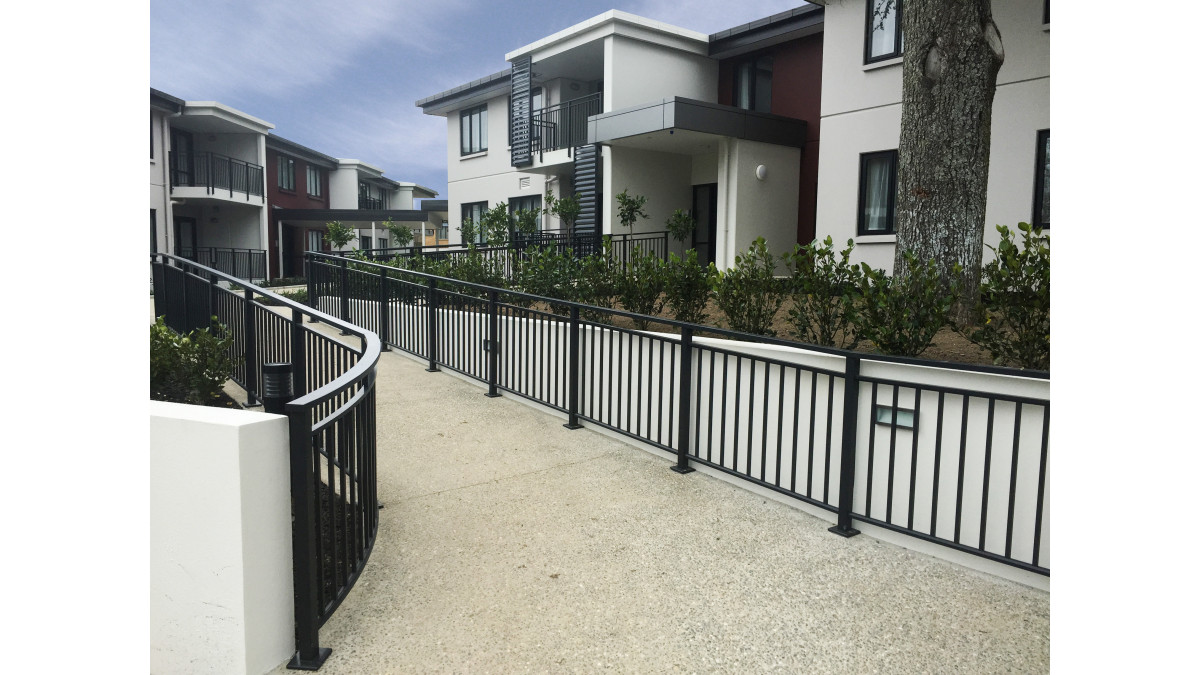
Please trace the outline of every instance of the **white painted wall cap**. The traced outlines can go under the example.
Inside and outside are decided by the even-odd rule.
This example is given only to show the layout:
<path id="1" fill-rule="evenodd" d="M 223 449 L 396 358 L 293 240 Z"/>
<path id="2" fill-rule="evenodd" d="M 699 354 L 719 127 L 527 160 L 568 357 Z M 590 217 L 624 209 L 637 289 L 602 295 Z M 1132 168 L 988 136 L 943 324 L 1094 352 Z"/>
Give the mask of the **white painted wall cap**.
<path id="1" fill-rule="evenodd" d="M 708 35 L 655 20 L 642 17 L 618 10 L 609 11 L 558 32 L 510 52 L 505 55 L 506 62 L 513 59 L 564 41 L 608 24 L 614 25 L 621 23 L 638 26 L 653 31 L 680 38 L 688 39 L 708 45 Z"/>

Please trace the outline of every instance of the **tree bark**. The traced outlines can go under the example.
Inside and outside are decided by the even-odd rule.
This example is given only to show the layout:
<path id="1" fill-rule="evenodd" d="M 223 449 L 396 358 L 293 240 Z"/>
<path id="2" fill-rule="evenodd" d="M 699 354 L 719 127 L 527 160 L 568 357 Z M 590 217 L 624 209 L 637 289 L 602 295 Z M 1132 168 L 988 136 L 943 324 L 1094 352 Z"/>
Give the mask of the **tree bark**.
<path id="1" fill-rule="evenodd" d="M 964 326 L 972 324 L 972 312 L 978 298 L 989 171 L 992 109 L 997 74 L 1005 58 L 1000 35 L 993 21 L 989 0 L 904 0 L 901 13 L 905 55 L 903 65 L 903 99 L 896 201 L 897 243 L 893 274 L 904 274 L 903 253 L 910 250 L 922 261 L 935 260 L 944 283 L 950 283 L 955 265 L 962 267 L 960 300 L 952 311 L 952 318 Z"/>

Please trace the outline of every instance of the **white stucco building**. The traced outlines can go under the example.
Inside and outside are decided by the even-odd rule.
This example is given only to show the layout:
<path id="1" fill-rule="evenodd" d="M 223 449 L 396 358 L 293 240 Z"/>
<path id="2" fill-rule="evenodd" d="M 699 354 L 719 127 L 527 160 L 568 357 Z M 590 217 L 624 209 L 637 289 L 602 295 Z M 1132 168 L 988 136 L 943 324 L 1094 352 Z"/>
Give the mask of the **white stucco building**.
<path id="1" fill-rule="evenodd" d="M 815 0 L 826 7 L 821 104 L 822 144 L 817 205 L 817 236 L 830 235 L 840 248 L 848 238 L 855 240 L 854 260 L 891 270 L 895 249 L 894 218 L 894 171 L 895 153 L 899 144 L 901 118 L 903 42 L 893 16 L 869 31 L 867 14 L 881 0 Z M 1049 226 L 1050 33 L 1047 2 L 1043 0 L 1013 0 L 992 3 L 993 16 L 1003 41 L 1005 56 L 998 75 L 992 114 L 992 138 L 984 244 L 994 245 L 1000 240 L 995 225 L 1015 226 L 1019 221 Z"/>
<path id="2" fill-rule="evenodd" d="M 646 197 L 646 218 L 635 225 L 634 232 L 661 232 L 675 209 L 693 212 L 699 223 L 693 244 L 703 257 L 724 268 L 759 235 L 781 250 L 797 241 L 802 158 L 809 131 L 792 110 L 780 111 L 770 105 L 771 70 L 759 72 L 758 98 L 737 95 L 738 64 L 786 43 L 819 34 L 821 8 L 807 7 L 781 14 L 735 32 L 711 36 L 618 11 L 610 11 L 505 54 L 511 68 L 418 101 L 426 114 L 446 117 L 449 221 L 453 239 L 463 221 L 503 201 L 512 208 L 541 208 L 548 190 L 559 196 L 579 193 L 585 209 L 575 226 L 578 232 L 622 233 L 615 196 L 624 190 Z M 541 227 L 550 231 L 562 227 L 554 218 L 543 216 Z M 685 246 L 672 242 L 672 249 L 682 252 Z M 753 90 L 747 79 L 740 89 Z M 807 85 L 816 96 L 817 84 Z"/>

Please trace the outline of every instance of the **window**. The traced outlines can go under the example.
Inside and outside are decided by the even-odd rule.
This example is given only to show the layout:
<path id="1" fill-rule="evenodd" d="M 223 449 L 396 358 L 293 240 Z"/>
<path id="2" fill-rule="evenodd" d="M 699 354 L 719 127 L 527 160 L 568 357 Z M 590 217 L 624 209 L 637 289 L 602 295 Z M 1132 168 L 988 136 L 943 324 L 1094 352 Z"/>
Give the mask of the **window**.
<path id="1" fill-rule="evenodd" d="M 323 232 L 320 230 L 311 229 L 307 231 L 307 244 L 306 251 L 322 251 Z"/>
<path id="2" fill-rule="evenodd" d="M 150 209 L 150 247 L 151 253 L 158 253 L 157 236 L 156 211 L 154 209 Z"/>
<path id="3" fill-rule="evenodd" d="M 487 209 L 487 202 L 466 203 L 462 205 L 462 221 L 464 224 L 469 220 L 475 224 L 476 234 L 474 242 L 479 243 L 484 241 L 483 233 L 479 231 L 478 225 L 482 218 L 483 214 Z M 471 243 L 465 241 L 463 243 Z"/>
<path id="4" fill-rule="evenodd" d="M 317 197 L 321 197 L 321 172 L 317 167 L 310 165 L 307 168 L 307 192 L 309 196 Z"/>
<path id="5" fill-rule="evenodd" d="M 151 112 L 150 121 L 150 159 L 154 159 L 154 116 Z"/>
<path id="6" fill-rule="evenodd" d="M 487 142 L 487 109 L 485 105 L 460 112 L 461 154 L 466 155 L 486 151 L 488 147 Z"/>
<path id="7" fill-rule="evenodd" d="M 388 238 L 377 238 L 377 248 L 384 249 L 388 248 Z"/>
<path id="8" fill-rule="evenodd" d="M 440 240 L 449 240 L 449 225 L 447 221 L 443 221 L 438 228 L 437 237 Z"/>
<path id="9" fill-rule="evenodd" d="M 864 65 L 901 56 L 903 47 L 902 24 L 902 0 L 871 0 L 867 3 L 866 30 L 866 43 Z"/>
<path id="10" fill-rule="evenodd" d="M 535 229 L 540 231 L 542 228 L 541 211 L 542 207 L 542 199 L 541 195 L 531 195 L 511 198 L 508 202 L 510 214 L 519 211 L 532 211 L 537 213 Z"/>
<path id="11" fill-rule="evenodd" d="M 1037 132 L 1037 156 L 1035 168 L 1035 188 L 1033 217 L 1030 223 L 1043 229 L 1048 229 L 1050 225 L 1050 131 L 1048 129 Z"/>
<path id="12" fill-rule="evenodd" d="M 295 168 L 293 159 L 284 157 L 278 157 L 278 187 L 283 190 L 295 191 Z"/>
<path id="13" fill-rule="evenodd" d="M 734 71 L 733 96 L 733 105 L 742 109 L 769 113 L 771 109 L 771 90 L 773 66 L 773 57 L 769 55 L 761 55 L 738 63 Z"/>
<path id="14" fill-rule="evenodd" d="M 895 197 L 898 154 L 895 149 L 881 152 L 865 153 L 860 156 L 860 173 L 858 219 L 858 235 L 894 234 Z"/>
<path id="15" fill-rule="evenodd" d="M 371 241 L 372 243 L 372 237 L 368 236 L 360 236 L 359 249 L 362 250 L 368 250 L 372 248 Z"/>

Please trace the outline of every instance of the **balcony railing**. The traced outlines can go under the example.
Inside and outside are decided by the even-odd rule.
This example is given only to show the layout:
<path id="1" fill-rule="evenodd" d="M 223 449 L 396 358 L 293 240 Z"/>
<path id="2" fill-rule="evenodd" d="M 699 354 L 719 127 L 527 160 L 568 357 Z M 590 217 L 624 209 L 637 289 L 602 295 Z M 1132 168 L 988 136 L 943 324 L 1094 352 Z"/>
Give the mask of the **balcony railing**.
<path id="1" fill-rule="evenodd" d="M 179 252 L 179 256 L 197 263 L 243 280 L 261 280 L 267 278 L 267 259 L 265 250 L 244 248 L 200 247 L 196 248 L 184 247 Z"/>
<path id="2" fill-rule="evenodd" d="M 386 208 L 386 204 L 382 198 L 378 198 L 361 195 L 359 197 L 359 209 L 381 210 Z"/>
<path id="3" fill-rule="evenodd" d="M 602 112 L 602 93 L 597 93 L 547 107 L 534 112 L 531 117 L 531 127 L 533 138 L 532 151 L 537 153 L 541 162 L 543 152 L 567 148 L 569 152 L 573 148 L 587 143 L 587 118 Z"/>
<path id="4" fill-rule="evenodd" d="M 205 187 L 208 194 L 214 194 L 219 191 L 228 191 L 231 198 L 235 192 L 246 195 L 247 201 L 251 196 L 264 197 L 264 175 L 263 166 L 211 152 L 190 153 L 172 150 L 170 160 L 170 173 L 171 187 Z"/>

